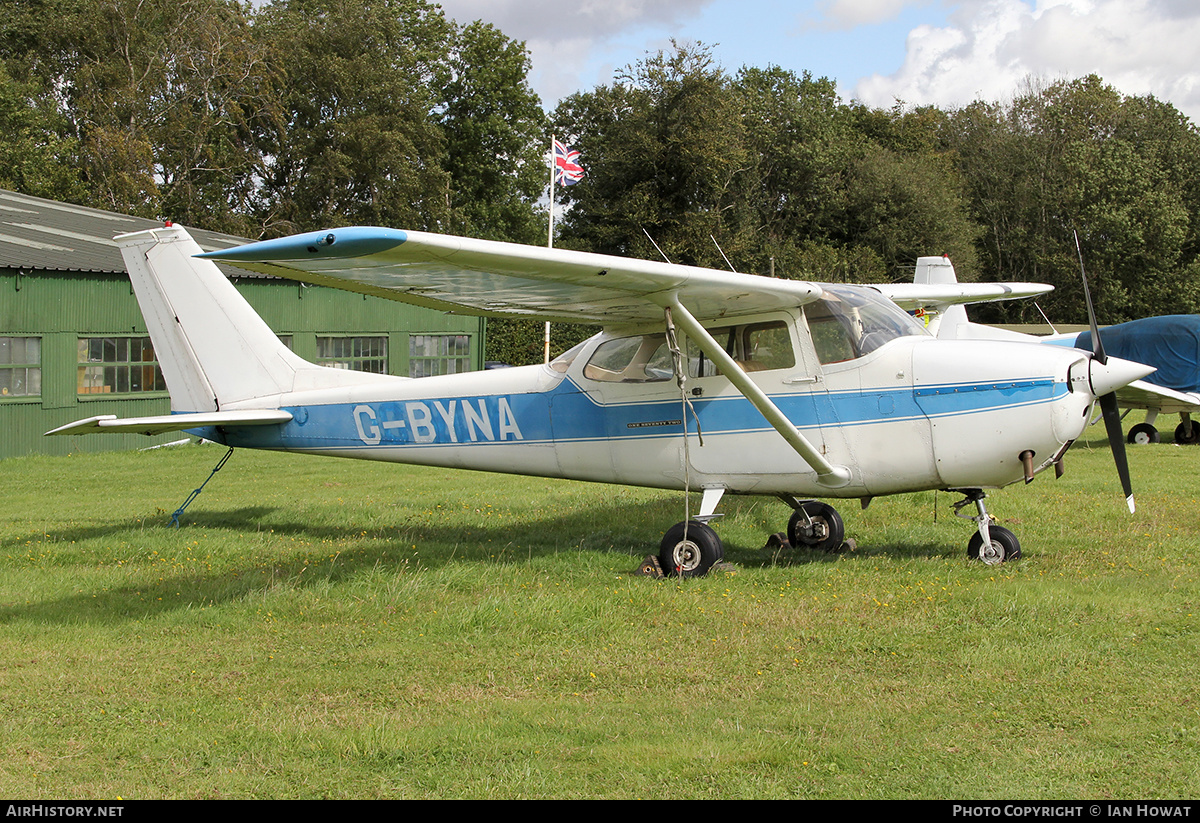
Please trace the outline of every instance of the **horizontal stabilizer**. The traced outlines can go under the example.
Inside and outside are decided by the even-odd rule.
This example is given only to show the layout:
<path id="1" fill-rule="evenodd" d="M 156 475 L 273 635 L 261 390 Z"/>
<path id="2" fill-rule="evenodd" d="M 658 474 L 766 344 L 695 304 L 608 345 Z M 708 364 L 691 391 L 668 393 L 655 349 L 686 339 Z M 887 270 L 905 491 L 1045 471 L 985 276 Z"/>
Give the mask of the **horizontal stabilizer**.
<path id="1" fill-rule="evenodd" d="M 244 410 L 191 413 L 120 419 L 113 415 L 100 415 L 77 421 L 49 431 L 46 435 L 86 434 L 97 433 L 132 433 L 150 435 L 213 426 L 251 426 L 277 424 L 289 422 L 293 417 L 291 413 L 283 410 Z"/>
<path id="2" fill-rule="evenodd" d="M 930 307 L 940 307 L 1026 298 L 1041 295 L 1052 291 L 1053 287 L 1045 284 L 1029 283 L 960 283 L 939 284 L 902 283 L 875 285 L 871 286 L 906 310 Z"/>

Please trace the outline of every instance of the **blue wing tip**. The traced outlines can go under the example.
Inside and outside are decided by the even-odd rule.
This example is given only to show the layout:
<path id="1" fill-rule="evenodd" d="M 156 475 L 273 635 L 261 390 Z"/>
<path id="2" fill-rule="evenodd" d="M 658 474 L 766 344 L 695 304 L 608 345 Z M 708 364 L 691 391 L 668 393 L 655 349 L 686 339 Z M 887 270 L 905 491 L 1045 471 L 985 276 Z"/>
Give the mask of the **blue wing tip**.
<path id="1" fill-rule="evenodd" d="M 403 243 L 408 239 L 407 233 L 401 230 L 375 227 L 347 227 L 304 233 L 195 255 L 200 258 L 233 262 L 270 262 L 300 260 L 319 258 L 340 258 L 365 256 L 386 251 Z"/>

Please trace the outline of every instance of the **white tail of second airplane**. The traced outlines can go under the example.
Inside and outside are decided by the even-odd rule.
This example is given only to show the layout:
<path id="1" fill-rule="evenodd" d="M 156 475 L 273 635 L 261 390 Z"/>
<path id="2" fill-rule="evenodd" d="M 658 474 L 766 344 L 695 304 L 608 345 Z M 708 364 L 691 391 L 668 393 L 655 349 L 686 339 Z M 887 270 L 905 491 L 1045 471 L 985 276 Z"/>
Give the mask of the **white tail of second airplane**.
<path id="1" fill-rule="evenodd" d="M 241 408 L 273 406 L 272 399 L 292 391 L 343 386 L 400 378 L 328 368 L 311 364 L 290 351 L 230 283 L 213 262 L 194 257 L 203 250 L 183 228 L 171 226 L 117 236 L 116 241 L 120 247 L 161 368 L 170 393 L 172 412 L 217 412 L 234 405 Z"/>

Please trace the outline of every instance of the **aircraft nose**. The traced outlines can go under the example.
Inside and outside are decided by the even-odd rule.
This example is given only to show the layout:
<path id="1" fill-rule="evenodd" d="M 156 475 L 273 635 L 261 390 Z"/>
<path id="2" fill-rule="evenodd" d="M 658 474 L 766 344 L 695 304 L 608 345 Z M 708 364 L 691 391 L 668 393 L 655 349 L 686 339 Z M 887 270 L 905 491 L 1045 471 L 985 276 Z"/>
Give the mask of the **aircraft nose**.
<path id="1" fill-rule="evenodd" d="M 1147 376 L 1156 370 L 1154 367 L 1131 361 L 1109 357 L 1106 363 L 1102 364 L 1094 358 L 1090 358 L 1090 383 L 1092 393 L 1098 397 L 1109 394 L 1116 389 Z"/>

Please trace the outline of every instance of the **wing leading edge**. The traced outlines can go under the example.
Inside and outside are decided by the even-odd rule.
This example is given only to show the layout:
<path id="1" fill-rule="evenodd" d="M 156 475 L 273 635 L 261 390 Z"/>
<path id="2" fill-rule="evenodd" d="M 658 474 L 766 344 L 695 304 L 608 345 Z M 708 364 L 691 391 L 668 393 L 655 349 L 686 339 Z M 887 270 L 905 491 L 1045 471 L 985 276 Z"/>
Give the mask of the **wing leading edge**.
<path id="1" fill-rule="evenodd" d="M 699 320 L 798 306 L 818 298 L 822 292 L 818 284 L 567 250 L 372 227 L 352 227 L 304 234 L 211 252 L 199 256 L 274 275 L 458 313 L 494 316 L 516 316 L 565 322 L 612 324 L 660 319 L 675 297 Z"/>

